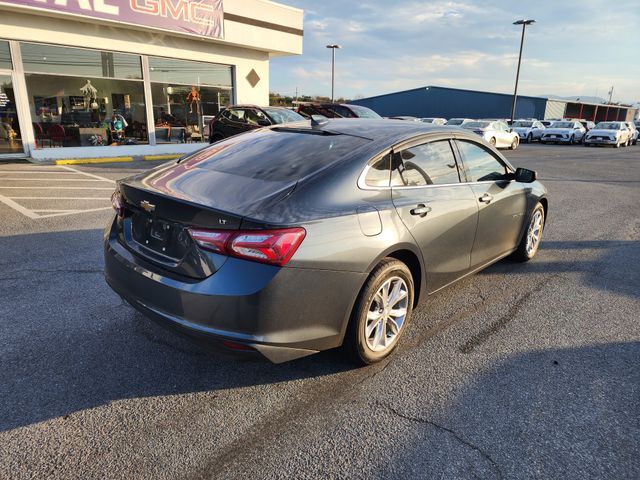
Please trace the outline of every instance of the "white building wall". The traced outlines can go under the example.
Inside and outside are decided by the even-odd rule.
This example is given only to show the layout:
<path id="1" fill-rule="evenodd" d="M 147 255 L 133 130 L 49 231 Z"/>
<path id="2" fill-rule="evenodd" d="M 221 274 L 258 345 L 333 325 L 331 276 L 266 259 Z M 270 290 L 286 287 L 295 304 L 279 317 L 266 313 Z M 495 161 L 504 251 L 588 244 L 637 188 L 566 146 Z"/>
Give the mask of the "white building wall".
<path id="1" fill-rule="evenodd" d="M 269 57 L 302 53 L 302 34 L 303 14 L 301 10 L 264 0 L 224 0 L 225 39 L 207 39 L 172 33 L 165 34 L 134 27 L 120 27 L 110 23 L 91 20 L 80 22 L 75 19 L 56 14 L 48 15 L 26 13 L 18 8 L 4 7 L 0 11 L 0 39 L 52 44 L 64 46 L 77 47 L 223 64 L 234 66 L 234 103 L 246 103 L 267 106 L 269 101 Z M 84 156 L 143 155 L 151 153 L 167 153 L 188 152 L 203 146 L 202 144 L 121 146 L 117 147 L 83 147 L 35 150 L 32 132 L 28 129 L 22 134 L 33 158 L 75 158 Z M 261 80 L 253 87 L 246 78 L 253 69 Z M 25 118 L 24 123 L 29 125 L 31 120 Z"/>

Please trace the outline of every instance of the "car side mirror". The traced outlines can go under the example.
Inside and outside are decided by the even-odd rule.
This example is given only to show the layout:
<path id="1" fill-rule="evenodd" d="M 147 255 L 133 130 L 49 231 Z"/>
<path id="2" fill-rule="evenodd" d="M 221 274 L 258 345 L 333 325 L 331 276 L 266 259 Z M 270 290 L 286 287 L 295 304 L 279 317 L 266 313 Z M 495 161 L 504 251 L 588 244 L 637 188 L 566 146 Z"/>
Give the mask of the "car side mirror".
<path id="1" fill-rule="evenodd" d="M 258 119 L 257 123 L 258 125 L 266 127 L 267 126 L 271 126 L 271 122 L 269 120 L 265 119 Z"/>
<path id="2" fill-rule="evenodd" d="M 524 168 L 517 168 L 515 174 L 515 181 L 522 183 L 534 183 L 537 179 L 537 175 L 535 171 Z"/>

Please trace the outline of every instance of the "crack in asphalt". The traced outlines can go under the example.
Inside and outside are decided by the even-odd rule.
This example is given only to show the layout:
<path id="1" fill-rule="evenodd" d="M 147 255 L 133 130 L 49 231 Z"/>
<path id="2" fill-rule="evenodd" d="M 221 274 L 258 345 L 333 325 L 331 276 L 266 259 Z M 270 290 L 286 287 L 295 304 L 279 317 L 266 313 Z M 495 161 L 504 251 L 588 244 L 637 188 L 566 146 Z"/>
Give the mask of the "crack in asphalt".
<path id="1" fill-rule="evenodd" d="M 471 449 L 476 452 L 489 463 L 491 464 L 498 474 L 498 478 L 503 479 L 504 477 L 504 473 L 498 463 L 483 449 L 463 437 L 454 430 L 427 419 L 418 417 L 414 417 L 403 413 L 391 406 L 383 402 L 377 401 L 373 404 L 383 407 L 394 415 L 409 421 L 428 425 L 432 426 L 438 430 L 445 432 L 452 436 L 457 441 L 461 444 Z"/>
<path id="2" fill-rule="evenodd" d="M 541 291 L 553 279 L 560 277 L 560 274 L 554 274 L 546 278 L 538 283 L 515 301 L 504 315 L 464 343 L 459 349 L 461 353 L 466 354 L 471 353 L 474 349 L 482 344 L 495 334 L 505 328 L 514 318 L 522 306 L 532 295 Z"/>

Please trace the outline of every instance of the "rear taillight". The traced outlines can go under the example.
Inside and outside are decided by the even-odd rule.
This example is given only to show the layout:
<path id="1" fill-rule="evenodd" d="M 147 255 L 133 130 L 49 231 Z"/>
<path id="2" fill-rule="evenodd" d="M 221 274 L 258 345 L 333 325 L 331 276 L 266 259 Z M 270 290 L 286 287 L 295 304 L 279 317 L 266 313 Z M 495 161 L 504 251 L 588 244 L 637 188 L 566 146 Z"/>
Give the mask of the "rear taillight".
<path id="1" fill-rule="evenodd" d="M 116 212 L 118 216 L 123 216 L 124 214 L 124 201 L 121 194 L 119 190 L 117 190 L 112 193 L 111 200 L 112 206 Z"/>
<path id="2" fill-rule="evenodd" d="M 303 228 L 286 228 L 274 230 L 254 230 L 236 231 L 193 229 L 189 229 L 190 234 L 193 239 L 200 247 L 217 253 L 274 265 L 283 266 L 290 260 L 304 239 L 306 232 Z"/>

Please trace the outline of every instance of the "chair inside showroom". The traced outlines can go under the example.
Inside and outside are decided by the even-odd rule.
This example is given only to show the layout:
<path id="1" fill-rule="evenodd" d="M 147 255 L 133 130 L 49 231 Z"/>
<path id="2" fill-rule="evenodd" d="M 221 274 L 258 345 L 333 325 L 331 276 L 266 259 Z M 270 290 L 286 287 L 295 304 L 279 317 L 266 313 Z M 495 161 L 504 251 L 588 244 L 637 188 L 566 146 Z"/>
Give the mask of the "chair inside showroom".
<path id="1" fill-rule="evenodd" d="M 36 147 L 43 148 L 44 146 L 44 142 L 47 141 L 49 142 L 49 145 L 51 145 L 51 141 L 48 135 L 44 131 L 42 127 L 39 123 L 32 123 L 36 143 Z"/>
<path id="2" fill-rule="evenodd" d="M 65 130 L 63 126 L 56 124 L 50 125 L 47 130 L 47 133 L 52 146 L 63 146 L 66 138 Z"/>

